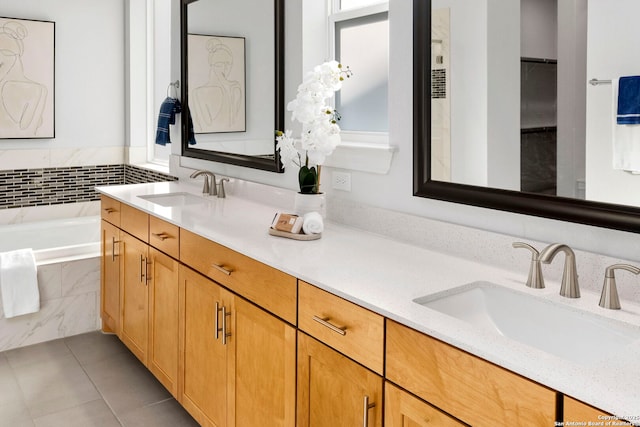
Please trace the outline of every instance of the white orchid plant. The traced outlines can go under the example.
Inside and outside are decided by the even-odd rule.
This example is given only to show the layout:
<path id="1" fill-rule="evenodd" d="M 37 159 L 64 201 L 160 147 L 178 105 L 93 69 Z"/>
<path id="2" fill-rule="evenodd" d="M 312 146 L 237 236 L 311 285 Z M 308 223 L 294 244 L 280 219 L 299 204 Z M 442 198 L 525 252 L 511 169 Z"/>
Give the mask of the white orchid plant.
<path id="1" fill-rule="evenodd" d="M 305 78 L 298 88 L 297 97 L 287 105 L 287 110 L 292 112 L 292 119 L 302 124 L 301 136 L 299 140 L 293 139 L 291 130 L 281 131 L 276 131 L 277 148 L 284 166 L 299 167 L 298 179 L 301 193 L 319 193 L 321 166 L 340 142 L 340 129 L 337 123 L 340 117 L 336 110 L 326 102 L 340 89 L 345 77 L 349 78 L 352 74 L 348 67 L 344 68 L 336 61 L 329 61 L 315 67 Z"/>

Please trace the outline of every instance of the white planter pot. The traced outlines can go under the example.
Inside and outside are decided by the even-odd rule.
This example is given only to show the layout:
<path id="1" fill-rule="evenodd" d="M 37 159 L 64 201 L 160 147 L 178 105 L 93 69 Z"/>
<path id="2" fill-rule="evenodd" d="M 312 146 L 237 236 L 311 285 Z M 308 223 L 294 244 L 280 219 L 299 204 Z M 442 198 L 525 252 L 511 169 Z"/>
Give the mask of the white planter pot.
<path id="1" fill-rule="evenodd" d="M 325 193 L 314 194 L 296 193 L 294 201 L 294 211 L 297 215 L 302 216 L 309 212 L 319 212 L 324 219 L 326 215 L 326 207 L 325 200 L 326 202 Z"/>

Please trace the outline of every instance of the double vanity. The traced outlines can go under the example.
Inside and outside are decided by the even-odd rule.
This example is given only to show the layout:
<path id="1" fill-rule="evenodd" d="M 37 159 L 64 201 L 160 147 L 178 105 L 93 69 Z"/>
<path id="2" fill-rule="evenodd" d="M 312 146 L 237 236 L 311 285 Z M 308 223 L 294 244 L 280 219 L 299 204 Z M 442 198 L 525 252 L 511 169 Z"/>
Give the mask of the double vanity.
<path id="1" fill-rule="evenodd" d="M 619 419 L 640 424 L 640 307 L 622 300 L 623 311 L 598 308 L 598 295 L 586 291 L 578 300 L 559 296 L 559 285 L 548 278 L 544 290 L 525 287 L 527 271 L 515 272 L 396 241 L 383 236 L 328 222 L 320 240 L 304 242 L 270 236 L 267 229 L 279 208 L 234 195 L 223 199 L 202 195 L 195 183 L 174 182 L 102 187 L 102 328 L 117 335 L 201 425 L 232 426 L 270 425 L 459 426 L 552 426 L 584 421 L 586 425 L 629 425 Z"/>

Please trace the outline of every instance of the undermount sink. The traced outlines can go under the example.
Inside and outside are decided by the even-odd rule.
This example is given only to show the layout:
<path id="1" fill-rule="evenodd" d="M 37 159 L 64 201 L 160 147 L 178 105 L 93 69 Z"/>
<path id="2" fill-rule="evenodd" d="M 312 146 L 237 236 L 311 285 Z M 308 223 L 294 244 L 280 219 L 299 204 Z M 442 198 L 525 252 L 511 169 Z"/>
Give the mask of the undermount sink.
<path id="1" fill-rule="evenodd" d="M 640 327 L 611 320 L 558 303 L 513 290 L 488 282 L 476 282 L 457 288 L 413 300 L 415 303 L 471 324 L 477 328 L 498 334 L 570 361 L 588 364 L 619 352 L 622 347 L 640 339 Z"/>
<path id="2" fill-rule="evenodd" d="M 181 206 L 204 203 L 207 201 L 205 198 L 184 192 L 172 192 L 174 193 L 153 194 L 136 196 L 138 197 L 156 204 L 166 207 Z"/>

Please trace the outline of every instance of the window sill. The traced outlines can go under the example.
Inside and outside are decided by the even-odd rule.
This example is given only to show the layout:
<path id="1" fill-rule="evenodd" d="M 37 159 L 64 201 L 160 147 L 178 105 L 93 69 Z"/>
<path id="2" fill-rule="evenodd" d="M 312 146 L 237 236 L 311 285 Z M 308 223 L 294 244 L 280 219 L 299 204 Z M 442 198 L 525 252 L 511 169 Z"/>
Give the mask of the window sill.
<path id="1" fill-rule="evenodd" d="M 343 169 L 380 174 L 386 174 L 389 172 L 393 157 L 398 148 L 394 146 L 379 144 L 359 142 L 343 141 L 325 161 L 324 166 Z"/>
<path id="2" fill-rule="evenodd" d="M 165 174 L 170 175 L 170 169 L 168 164 L 166 165 L 161 164 L 157 163 L 152 163 L 146 162 L 148 163 L 132 163 L 132 166 L 134 166 L 153 171 Z"/>

